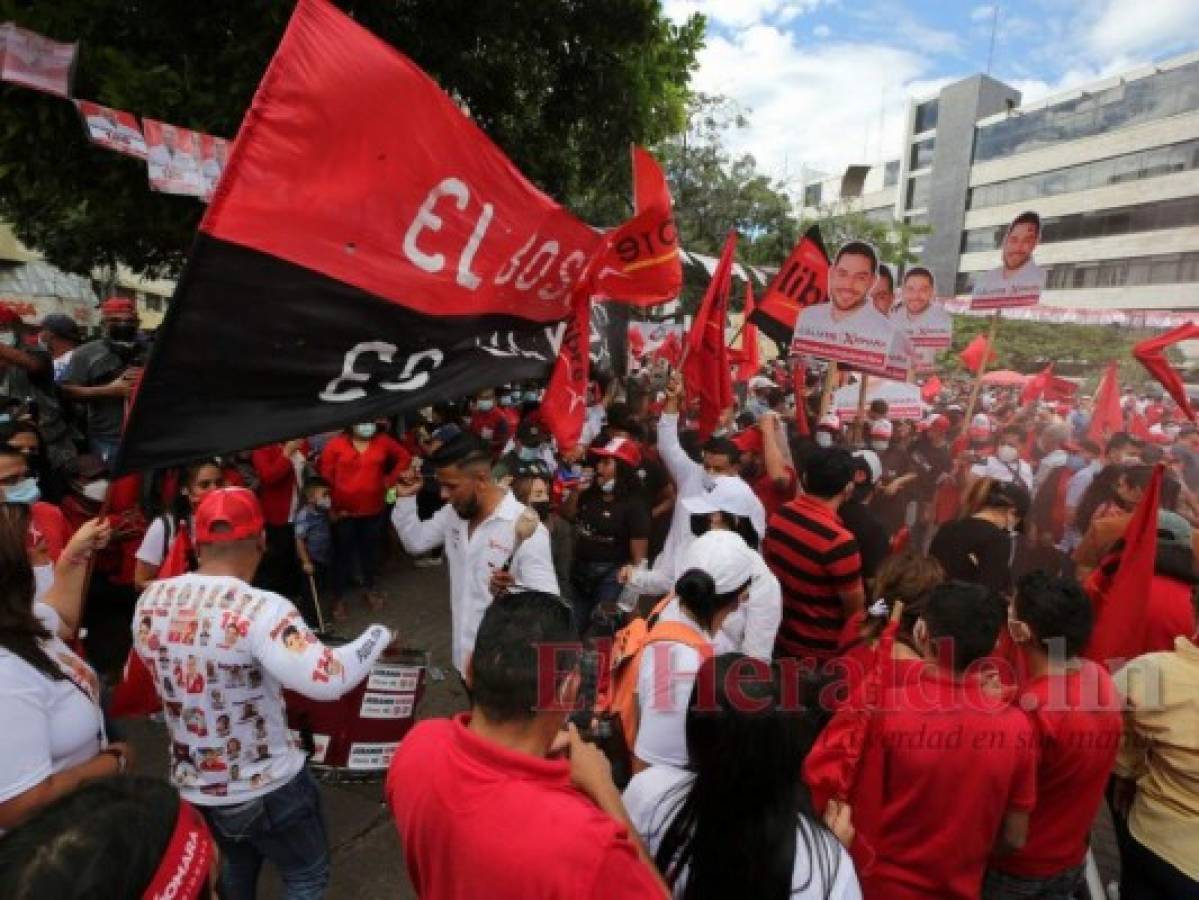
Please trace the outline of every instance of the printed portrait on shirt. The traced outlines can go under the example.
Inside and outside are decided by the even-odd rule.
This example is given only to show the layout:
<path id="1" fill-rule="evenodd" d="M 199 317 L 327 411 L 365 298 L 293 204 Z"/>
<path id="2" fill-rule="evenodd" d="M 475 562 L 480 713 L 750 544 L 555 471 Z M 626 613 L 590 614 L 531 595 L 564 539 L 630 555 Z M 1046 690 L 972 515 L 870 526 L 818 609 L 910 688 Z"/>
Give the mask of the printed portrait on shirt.
<path id="1" fill-rule="evenodd" d="M 219 738 L 229 738 L 231 727 L 230 715 L 226 714 L 221 714 L 216 717 L 215 724 L 215 736 Z"/>
<path id="2" fill-rule="evenodd" d="M 204 747 L 197 750 L 199 757 L 199 771 L 213 773 L 226 771 L 228 767 L 219 747 Z"/>
<path id="3" fill-rule="evenodd" d="M 189 707 L 184 709 L 183 715 L 183 719 L 185 730 L 199 737 L 206 737 L 208 734 L 206 715 L 203 709 L 198 707 Z"/>
<path id="4" fill-rule="evenodd" d="M 1028 210 L 1017 215 L 1008 226 L 1000 250 L 1000 263 L 996 268 L 974 274 L 971 302 L 971 310 L 997 310 L 1037 305 L 1044 287 L 1047 273 L 1037 265 L 1033 256 L 1041 236 L 1041 220 L 1038 213 Z"/>

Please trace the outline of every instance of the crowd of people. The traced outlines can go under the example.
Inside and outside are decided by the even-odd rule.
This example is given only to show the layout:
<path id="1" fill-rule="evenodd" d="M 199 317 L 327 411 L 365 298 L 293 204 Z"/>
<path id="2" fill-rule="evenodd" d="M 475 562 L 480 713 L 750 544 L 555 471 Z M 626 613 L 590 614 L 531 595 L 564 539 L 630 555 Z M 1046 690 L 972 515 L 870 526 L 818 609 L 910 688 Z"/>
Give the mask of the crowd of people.
<path id="1" fill-rule="evenodd" d="M 283 690 L 331 701 L 359 685 L 396 636 L 381 624 L 336 647 L 321 635 L 358 603 L 403 623 L 403 577 L 388 595 L 375 578 L 387 554 L 447 570 L 452 664 L 469 697 L 469 711 L 417 724 L 397 749 L 384 790 L 420 897 L 1072 898 L 1085 895 L 1091 830 L 1102 806 L 1109 808 L 1121 856 L 1120 898 L 1199 898 L 1199 670 L 1194 589 L 1199 580 L 1199 432 L 1166 400 L 1127 392 L 1124 429 L 1092 436 L 1088 398 L 1021 404 L 1018 394 L 952 381 L 917 419 L 899 419 L 879 400 L 846 423 L 822 408 L 823 375 L 772 364 L 745 384 L 713 433 L 702 435 L 681 374 L 658 365 L 594 382 L 579 446 L 556 447 L 534 383 L 498 386 L 463 401 L 195 462 L 174 470 L 109 478 L 123 415 L 144 353 L 132 304 L 116 298 L 102 305 L 103 336 L 85 344 L 71 321 L 0 319 L 0 358 L 8 404 L 0 422 L 0 830 L 0 895 L 14 898 L 254 895 L 264 861 L 277 868 L 290 898 L 322 897 L 330 882 L 329 835 L 305 750 L 289 735 Z M 1143 639 L 1128 661 L 1090 660 L 1085 652 L 1132 519 L 1161 465 L 1156 568 L 1145 590 Z M 137 666 L 147 677 L 170 742 L 169 783 L 140 776 L 113 705 Z"/>

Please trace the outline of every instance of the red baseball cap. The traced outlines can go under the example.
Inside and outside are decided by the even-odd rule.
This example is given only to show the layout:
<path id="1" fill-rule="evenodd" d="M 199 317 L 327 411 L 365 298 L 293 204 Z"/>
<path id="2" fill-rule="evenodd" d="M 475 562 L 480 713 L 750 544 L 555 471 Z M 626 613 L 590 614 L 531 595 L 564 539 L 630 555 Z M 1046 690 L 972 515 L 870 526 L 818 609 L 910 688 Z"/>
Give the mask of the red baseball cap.
<path id="1" fill-rule="evenodd" d="M 265 523 L 261 505 L 256 495 L 248 489 L 240 487 L 229 487 L 214 490 L 204 497 L 195 513 L 195 540 L 197 544 L 223 543 L 249 539 L 263 532 Z"/>
<path id="2" fill-rule="evenodd" d="M 641 464 L 641 451 L 636 442 L 628 438 L 620 437 L 614 437 L 603 447 L 594 448 L 591 452 L 600 457 L 611 457 L 622 461 L 635 468 Z"/>
<path id="3" fill-rule="evenodd" d="M 764 441 L 761 429 L 757 426 L 753 426 L 738 433 L 731 438 L 732 443 L 742 452 L 764 453 Z"/>
<path id="4" fill-rule="evenodd" d="M 136 309 L 132 300 L 125 298 L 113 296 L 107 299 L 100 304 L 100 311 L 102 315 L 136 315 Z"/>

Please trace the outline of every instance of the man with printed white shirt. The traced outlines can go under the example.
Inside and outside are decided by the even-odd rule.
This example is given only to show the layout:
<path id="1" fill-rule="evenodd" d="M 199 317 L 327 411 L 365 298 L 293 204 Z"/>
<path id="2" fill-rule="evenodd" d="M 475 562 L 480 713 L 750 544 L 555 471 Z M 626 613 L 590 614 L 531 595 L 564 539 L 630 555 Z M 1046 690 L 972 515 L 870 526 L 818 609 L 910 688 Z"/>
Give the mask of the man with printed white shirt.
<path id="1" fill-rule="evenodd" d="M 164 698 L 164 714 L 172 739 L 171 777 L 184 799 L 200 808 L 221 850 L 223 897 L 253 898 L 263 859 L 278 867 L 290 898 L 321 897 L 329 881 L 329 849 L 317 786 L 307 770 L 305 754 L 289 737 L 282 691 L 286 687 L 314 700 L 335 700 L 357 686 L 393 639 L 389 629 L 374 624 L 355 640 L 335 649 L 320 644 L 289 600 L 249 585 L 265 549 L 264 518 L 258 499 L 245 488 L 225 488 L 208 494 L 195 512 L 195 537 L 200 565 L 196 572 L 152 583 L 137 601 L 134 617 L 134 646 Z"/>
<path id="2" fill-rule="evenodd" d="M 1045 284 L 1046 272 L 1034 263 L 1033 254 L 1039 241 L 1041 226 L 1040 216 L 1036 212 L 1027 211 L 1014 218 L 1003 241 L 1001 266 L 979 273 L 975 277 L 972 292 L 972 307 L 984 309 L 1036 305 Z"/>
<path id="3" fill-rule="evenodd" d="M 418 517 L 416 495 L 422 486 L 419 477 L 400 479 L 392 521 L 406 552 L 416 555 L 444 545 L 450 576 L 452 631 L 452 663 L 463 676 L 483 614 L 496 596 L 514 585 L 559 596 L 546 527 L 538 523 L 531 536 L 520 542 L 517 536 L 517 520 L 526 509 L 509 490 L 493 481 L 490 454 L 473 436 L 462 434 L 445 443 L 431 458 L 445 505 L 425 521 Z"/>

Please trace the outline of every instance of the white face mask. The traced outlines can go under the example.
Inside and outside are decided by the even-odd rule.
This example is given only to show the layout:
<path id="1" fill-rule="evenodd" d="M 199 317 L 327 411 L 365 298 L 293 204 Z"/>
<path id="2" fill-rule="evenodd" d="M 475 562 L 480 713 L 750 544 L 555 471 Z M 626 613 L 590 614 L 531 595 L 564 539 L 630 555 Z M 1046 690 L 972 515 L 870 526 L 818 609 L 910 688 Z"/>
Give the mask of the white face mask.
<path id="1" fill-rule="evenodd" d="M 1008 464 L 1015 463 L 1019 456 L 1017 448 L 1007 445 L 1002 445 L 997 450 L 997 458 L 1001 461 Z"/>
<path id="2" fill-rule="evenodd" d="M 817 445 L 824 448 L 831 447 L 833 443 L 832 435 L 827 432 L 822 431 L 818 431 L 815 436 L 815 441 Z"/>
<path id="3" fill-rule="evenodd" d="M 107 495 L 109 487 L 109 482 L 106 478 L 90 482 L 83 487 L 80 492 L 82 496 L 91 501 L 96 502 L 103 502 Z"/>
<path id="4" fill-rule="evenodd" d="M 9 347 L 15 347 L 17 343 L 17 337 L 15 332 L 9 331 L 0 332 L 0 344 Z"/>

